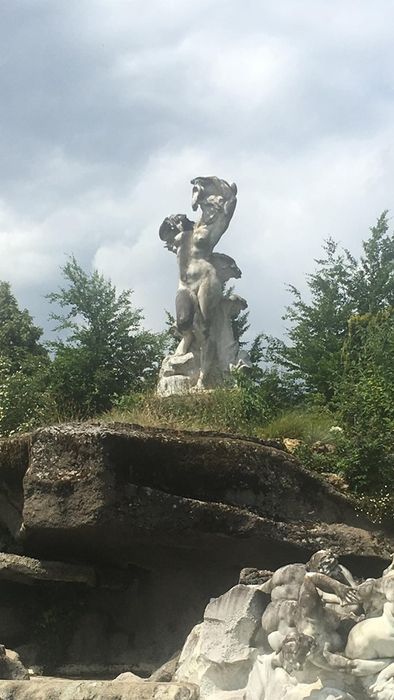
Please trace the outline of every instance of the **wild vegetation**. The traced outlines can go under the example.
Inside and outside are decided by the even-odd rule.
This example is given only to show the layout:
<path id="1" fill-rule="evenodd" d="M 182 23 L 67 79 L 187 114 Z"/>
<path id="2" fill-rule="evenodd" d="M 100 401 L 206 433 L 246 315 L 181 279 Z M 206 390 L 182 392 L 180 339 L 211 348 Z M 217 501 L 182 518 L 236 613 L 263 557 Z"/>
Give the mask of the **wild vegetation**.
<path id="1" fill-rule="evenodd" d="M 48 295 L 48 304 L 52 304 L 55 338 L 46 344 L 27 310 L 20 310 L 7 282 L 0 282 L 0 436 L 4 436 L 42 424 L 92 417 L 195 430 L 204 429 L 235 432 L 266 438 L 294 438 L 296 450 L 306 465 L 321 472 L 341 475 L 355 494 L 368 495 L 370 508 L 380 514 L 392 510 L 391 494 L 394 484 L 394 237 L 389 230 L 388 216 L 385 211 L 371 230 L 358 259 L 329 239 L 313 273 L 307 277 L 308 295 L 289 285 L 291 301 L 284 316 L 287 326 L 286 340 L 259 334 L 248 346 L 254 365 L 249 374 L 234 374 L 225 386 L 208 393 L 158 399 L 153 390 L 162 357 L 173 341 L 167 330 L 157 334 L 143 329 L 143 311 L 132 306 L 130 290 L 118 294 L 113 284 L 96 271 L 88 274 L 72 256 L 62 269 L 64 286 Z M 242 314 L 234 327 L 242 342 L 248 327 L 247 314 Z"/>

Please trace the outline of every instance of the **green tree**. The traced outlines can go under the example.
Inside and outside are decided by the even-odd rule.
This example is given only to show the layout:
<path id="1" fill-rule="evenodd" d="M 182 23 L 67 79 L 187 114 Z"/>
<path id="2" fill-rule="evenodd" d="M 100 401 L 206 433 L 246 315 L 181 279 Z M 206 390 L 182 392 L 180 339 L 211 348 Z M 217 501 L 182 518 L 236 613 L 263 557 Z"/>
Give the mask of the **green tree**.
<path id="1" fill-rule="evenodd" d="M 19 431 L 26 431 L 44 423 L 53 422 L 55 413 L 55 407 L 48 387 L 50 366 L 48 362 L 29 362 L 28 366 L 14 371 L 11 361 L 6 357 L 0 355 L 0 436 L 6 436 Z"/>
<path id="2" fill-rule="evenodd" d="M 79 415 L 90 415 L 110 408 L 116 397 L 130 390 L 137 390 L 151 382 L 156 375 L 160 359 L 164 350 L 164 334 L 155 334 L 145 330 L 141 326 L 143 318 L 141 310 L 133 307 L 131 303 L 129 290 L 118 294 L 114 285 L 96 270 L 89 274 L 82 269 L 73 256 L 61 270 L 67 285 L 48 295 L 50 302 L 57 304 L 64 312 L 51 314 L 51 318 L 57 322 L 56 330 L 62 332 L 64 336 L 52 344 L 55 354 L 52 371 L 52 387 L 58 406 Z"/>
<path id="3" fill-rule="evenodd" d="M 379 218 L 375 226 L 370 229 L 370 237 L 363 244 L 363 252 L 354 277 L 354 288 L 353 293 L 356 300 L 357 311 L 360 315 L 368 313 L 373 314 L 385 308 L 394 306 L 394 236 L 389 231 L 388 214 L 386 210 Z"/>
<path id="4" fill-rule="evenodd" d="M 328 403 L 333 400 L 342 376 L 342 350 L 348 331 L 348 320 L 355 315 L 381 310 L 394 303 L 394 236 L 388 232 L 387 211 L 379 217 L 376 226 L 371 228 L 371 235 L 363 244 L 363 253 L 358 261 L 346 250 L 339 250 L 338 244 L 330 238 L 324 245 L 325 256 L 317 261 L 317 270 L 308 276 L 309 300 L 305 301 L 301 293 L 296 287 L 288 285 L 294 301 L 287 309 L 284 319 L 290 322 L 287 333 L 290 344 L 276 338 L 267 337 L 264 358 L 278 366 L 283 368 L 295 378 L 303 382 L 307 391 L 321 394 Z"/>
<path id="5" fill-rule="evenodd" d="M 394 307 L 389 307 L 385 310 L 353 317 L 349 320 L 349 331 L 343 349 L 344 375 L 337 394 L 338 414 L 345 429 L 345 440 L 343 446 L 342 467 L 353 487 L 360 490 L 378 492 L 384 490 L 392 491 L 394 482 Z"/>
<path id="6" fill-rule="evenodd" d="M 48 354 L 45 348 L 39 341 L 42 334 L 42 329 L 34 325 L 33 321 L 29 313 L 26 309 L 20 310 L 16 299 L 12 293 L 9 282 L 0 281 L 0 354 L 3 358 L 7 358 L 9 367 L 11 373 L 20 370 L 30 364 L 34 364 L 36 360 L 40 360 L 47 358 Z"/>
<path id="7" fill-rule="evenodd" d="M 30 428 L 42 421 L 49 409 L 50 401 L 47 391 L 49 368 L 50 364 L 47 351 L 40 341 L 42 330 L 36 326 L 27 310 L 21 310 L 11 290 L 9 283 L 2 281 L 0 285 L 0 435 L 7 435 L 18 430 Z"/>

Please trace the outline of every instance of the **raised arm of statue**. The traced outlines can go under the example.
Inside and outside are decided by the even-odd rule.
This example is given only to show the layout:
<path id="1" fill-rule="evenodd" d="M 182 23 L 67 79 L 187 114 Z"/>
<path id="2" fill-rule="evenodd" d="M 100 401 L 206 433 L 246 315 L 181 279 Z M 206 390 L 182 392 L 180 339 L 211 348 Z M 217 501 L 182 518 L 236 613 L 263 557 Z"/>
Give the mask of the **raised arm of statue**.
<path id="1" fill-rule="evenodd" d="M 207 246 L 212 251 L 219 241 L 221 237 L 228 227 L 236 206 L 237 200 L 236 196 L 237 190 L 235 183 L 231 184 L 216 177 L 197 177 L 190 182 L 193 186 L 192 195 L 192 207 L 194 211 L 200 206 L 202 214 L 200 219 L 195 226 L 194 237 L 196 245 Z"/>

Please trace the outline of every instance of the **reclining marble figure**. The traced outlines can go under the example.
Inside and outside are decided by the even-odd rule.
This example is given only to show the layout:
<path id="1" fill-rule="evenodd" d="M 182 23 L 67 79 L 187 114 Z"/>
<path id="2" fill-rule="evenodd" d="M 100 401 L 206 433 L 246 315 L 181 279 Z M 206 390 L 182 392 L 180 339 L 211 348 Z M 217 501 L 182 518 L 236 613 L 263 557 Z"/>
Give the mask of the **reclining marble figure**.
<path id="1" fill-rule="evenodd" d="M 191 632 L 180 657 L 177 679 L 197 683 L 200 687 L 201 700 L 394 700 L 394 559 L 379 578 L 358 581 L 330 550 L 320 550 L 306 564 L 296 563 L 281 567 L 263 583 L 251 585 L 239 584 L 208 606 L 202 623 Z M 237 621 L 237 611 L 243 610 L 243 617 Z"/>
<path id="2" fill-rule="evenodd" d="M 358 584 L 344 567 L 332 565 L 331 572 L 325 563 L 333 560 L 331 553 L 322 551 L 306 565 L 293 564 L 278 570 L 269 581 L 262 585 L 262 590 L 271 594 L 271 600 L 263 615 L 262 624 L 267 636 L 268 647 L 265 653 L 259 655 L 252 670 L 244 696 L 245 700 L 304 700 L 308 698 L 315 700 L 366 700 L 371 697 L 380 700 L 394 700 L 394 560 L 378 579 L 370 579 Z"/>
<path id="3" fill-rule="evenodd" d="M 189 220 L 186 215 L 179 214 L 165 217 L 158 234 L 169 250 L 177 255 L 179 271 L 179 281 L 176 296 L 176 325 L 173 331 L 180 340 L 175 352 L 164 359 L 159 378 L 158 393 L 163 396 L 187 391 L 192 388 L 205 389 L 218 385 L 232 369 L 250 366 L 250 361 L 246 353 L 241 350 L 233 332 L 233 320 L 247 305 L 246 301 L 237 295 L 225 293 L 225 284 L 231 279 L 241 278 L 241 272 L 236 263 L 230 256 L 213 251 L 228 227 L 237 203 L 237 186 L 215 177 L 199 177 L 192 180 L 192 210 L 201 209 L 201 218 L 196 222 Z"/>

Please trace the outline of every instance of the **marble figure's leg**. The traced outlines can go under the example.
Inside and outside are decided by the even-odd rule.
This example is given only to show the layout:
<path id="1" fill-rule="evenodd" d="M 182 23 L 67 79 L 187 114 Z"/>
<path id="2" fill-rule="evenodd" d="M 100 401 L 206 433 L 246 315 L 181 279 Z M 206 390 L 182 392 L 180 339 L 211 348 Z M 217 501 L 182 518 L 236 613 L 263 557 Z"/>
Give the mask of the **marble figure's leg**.
<path id="1" fill-rule="evenodd" d="M 216 346 L 211 334 L 211 325 L 214 314 L 214 310 L 222 297 L 222 291 L 220 283 L 215 276 L 207 275 L 200 285 L 197 295 L 198 303 L 201 315 L 201 335 L 202 339 L 201 346 L 201 363 L 200 375 L 196 386 L 201 389 L 206 387 L 207 379 L 215 357 Z"/>
<path id="2" fill-rule="evenodd" d="M 201 366 L 199 378 L 196 385 L 198 389 L 202 389 L 207 388 L 207 380 L 211 367 L 212 367 L 215 354 L 215 344 L 209 336 L 209 327 L 204 333 L 204 337 L 203 341 L 201 345 Z"/>
<path id="3" fill-rule="evenodd" d="M 175 304 L 176 308 L 176 321 L 178 330 L 182 333 L 182 340 L 177 349 L 175 354 L 180 355 L 188 352 L 194 337 L 193 330 L 193 324 L 195 313 L 195 301 L 192 294 L 189 290 L 182 288 L 177 291 Z"/>

